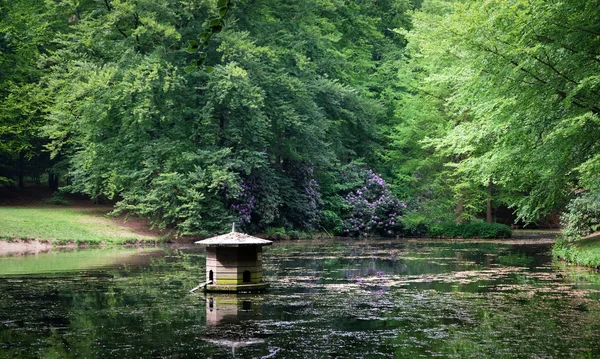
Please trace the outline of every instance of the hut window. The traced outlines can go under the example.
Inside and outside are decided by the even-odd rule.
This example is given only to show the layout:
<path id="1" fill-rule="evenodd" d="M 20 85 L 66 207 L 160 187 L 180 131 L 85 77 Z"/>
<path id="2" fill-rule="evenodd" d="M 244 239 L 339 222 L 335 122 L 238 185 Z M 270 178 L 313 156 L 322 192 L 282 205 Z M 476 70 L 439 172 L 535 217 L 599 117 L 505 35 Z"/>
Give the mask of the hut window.
<path id="1" fill-rule="evenodd" d="M 243 282 L 246 283 L 250 283 L 251 281 L 251 275 L 250 271 L 247 270 L 243 272 Z"/>
<path id="2" fill-rule="evenodd" d="M 211 269 L 209 272 L 209 281 L 213 281 L 214 279 L 213 271 Z"/>

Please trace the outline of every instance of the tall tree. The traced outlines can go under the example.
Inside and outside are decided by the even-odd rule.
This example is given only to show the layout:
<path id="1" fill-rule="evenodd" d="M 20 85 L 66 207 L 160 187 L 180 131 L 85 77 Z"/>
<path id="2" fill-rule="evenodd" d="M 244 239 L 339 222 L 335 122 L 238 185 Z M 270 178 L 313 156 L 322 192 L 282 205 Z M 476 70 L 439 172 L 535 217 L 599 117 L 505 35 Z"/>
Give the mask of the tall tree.
<path id="1" fill-rule="evenodd" d="M 50 165 L 47 161 L 41 162 L 44 157 L 42 150 L 44 141 L 39 132 L 39 128 L 45 123 L 43 113 L 46 99 L 40 90 L 40 80 L 45 70 L 40 58 L 55 46 L 51 40 L 54 33 L 61 31 L 68 25 L 67 17 L 61 18 L 54 8 L 42 2 L 26 0 L 2 1 L 0 3 L 0 185 L 5 185 L 16 181 L 23 188 L 25 175 L 39 175 L 42 171 L 47 170 Z"/>
<path id="2" fill-rule="evenodd" d="M 597 21 L 600 10 L 595 1 L 570 1 L 552 2 L 533 0 L 469 2 L 436 0 L 424 2 L 423 11 L 415 14 L 413 31 L 408 34 L 409 40 L 416 44 L 421 62 L 428 72 L 425 81 L 449 92 L 441 102 L 451 124 L 449 131 L 429 138 L 426 142 L 439 153 L 456 158 L 455 174 L 484 188 L 490 181 L 503 191 L 502 200 L 514 207 L 523 219 L 532 220 L 560 206 L 569 192 L 578 187 L 590 188 L 597 187 L 598 149 L 598 107 L 600 92 L 598 50 L 600 35 Z"/>
<path id="3" fill-rule="evenodd" d="M 113 1 L 84 3 L 71 30 L 56 39 L 60 47 L 47 60 L 53 64 L 51 74 L 44 79 L 53 98 L 44 132 L 52 141 L 48 146 L 52 153 L 66 155 L 70 162 L 69 190 L 85 193 L 94 198 L 118 198 L 118 209 L 150 217 L 159 225 L 173 225 L 183 234 L 218 230 L 234 219 L 250 229 L 263 229 L 269 226 L 284 226 L 313 229 L 318 226 L 324 203 L 318 183 L 331 176 L 339 165 L 360 158 L 377 161 L 378 127 L 384 122 L 388 104 L 380 101 L 393 79 L 382 80 L 389 71 L 384 44 L 401 42 L 368 7 L 377 2 L 343 3 L 335 1 L 296 1 L 284 3 L 257 1 L 247 5 L 239 3 L 229 15 L 231 24 L 213 37 L 202 55 L 213 72 L 185 72 L 186 60 L 186 40 L 195 37 L 206 24 L 212 1 L 198 2 L 191 6 L 188 2 L 175 0 Z M 395 11 L 398 18 L 402 18 L 405 2 L 398 0 Z M 388 15 L 385 25 L 397 17 Z M 390 62 L 396 52 L 390 52 Z"/>

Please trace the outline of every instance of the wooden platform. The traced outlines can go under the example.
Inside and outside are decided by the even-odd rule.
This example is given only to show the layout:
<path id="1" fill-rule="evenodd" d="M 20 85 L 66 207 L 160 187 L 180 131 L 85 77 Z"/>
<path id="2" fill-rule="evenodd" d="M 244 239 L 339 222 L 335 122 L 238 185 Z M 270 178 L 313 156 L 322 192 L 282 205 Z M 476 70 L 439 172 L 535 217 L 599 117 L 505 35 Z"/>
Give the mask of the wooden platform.
<path id="1" fill-rule="evenodd" d="M 269 287 L 269 283 L 263 283 L 239 284 L 225 285 L 219 284 L 207 285 L 204 290 L 207 292 L 260 292 L 264 291 Z"/>

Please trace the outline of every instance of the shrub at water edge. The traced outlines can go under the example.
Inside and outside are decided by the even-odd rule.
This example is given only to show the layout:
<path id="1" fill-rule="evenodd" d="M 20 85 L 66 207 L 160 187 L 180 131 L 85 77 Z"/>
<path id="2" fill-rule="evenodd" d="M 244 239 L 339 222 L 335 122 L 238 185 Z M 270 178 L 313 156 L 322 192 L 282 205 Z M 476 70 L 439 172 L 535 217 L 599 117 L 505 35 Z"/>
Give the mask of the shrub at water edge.
<path id="1" fill-rule="evenodd" d="M 370 169 L 353 166 L 354 173 L 360 180 L 359 185 L 355 188 L 347 192 L 344 198 L 344 203 L 346 210 L 346 214 L 343 218 L 342 223 L 344 235 L 355 236 L 367 236 L 371 235 L 386 236 L 401 235 L 403 227 L 401 222 L 402 212 L 406 205 L 398 200 L 390 190 L 390 185 L 377 174 Z"/>
<path id="2" fill-rule="evenodd" d="M 430 226 L 428 232 L 429 236 L 434 237 L 467 238 L 484 238 L 488 239 L 495 238 L 510 238 L 512 235 L 512 229 L 507 225 L 496 223 L 474 222 L 470 223 L 460 223 L 462 224 L 448 223 L 434 224 Z"/>
<path id="3" fill-rule="evenodd" d="M 565 211 L 561 217 L 561 223 L 566 240 L 570 242 L 576 241 L 589 234 L 600 229 L 600 196 L 592 193 L 585 193 L 570 201 Z"/>

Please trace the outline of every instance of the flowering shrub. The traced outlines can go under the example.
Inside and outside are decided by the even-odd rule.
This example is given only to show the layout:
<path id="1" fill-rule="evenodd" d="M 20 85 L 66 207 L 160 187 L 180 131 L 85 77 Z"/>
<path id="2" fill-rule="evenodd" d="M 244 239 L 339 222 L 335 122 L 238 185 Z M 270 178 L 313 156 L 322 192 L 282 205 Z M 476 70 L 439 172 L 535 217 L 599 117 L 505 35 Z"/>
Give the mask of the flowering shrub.
<path id="1" fill-rule="evenodd" d="M 392 236 L 400 233 L 403 225 L 399 222 L 402 216 L 402 210 L 406 208 L 406 204 L 402 203 L 392 194 L 389 184 L 371 170 L 360 169 L 359 176 L 363 178 L 362 186 L 351 191 L 344 197 L 344 203 L 348 209 L 348 214 L 343 221 L 343 230 L 344 234 L 355 236 L 375 234 L 385 236 Z"/>
<path id="2" fill-rule="evenodd" d="M 313 166 L 305 164 L 297 164 L 286 169 L 286 173 L 289 177 L 289 187 L 281 186 L 281 196 L 283 200 L 283 204 L 281 207 L 281 220 L 284 220 L 287 227 L 311 231 L 317 228 L 321 216 L 322 202 L 319 185 L 314 178 Z"/>
<path id="3" fill-rule="evenodd" d="M 304 221 L 304 229 L 313 230 L 319 222 L 321 213 L 322 202 L 319 185 L 314 178 L 313 169 L 314 168 L 310 167 L 305 170 L 304 178 L 302 180 L 302 185 L 304 192 L 305 204 L 304 215 L 306 219 Z"/>
<path id="4" fill-rule="evenodd" d="M 282 227 L 288 229 L 292 228 L 310 231 L 316 228 L 320 219 L 322 202 L 318 184 L 314 177 L 312 166 L 306 165 L 298 165 L 287 167 L 285 171 L 271 171 L 267 170 L 260 173 L 255 173 L 242 179 L 240 186 L 236 191 L 226 192 L 225 195 L 230 205 L 230 210 L 241 230 L 253 232 L 262 231 L 271 227 Z"/>
<path id="5" fill-rule="evenodd" d="M 253 194 L 253 185 L 248 181 L 246 181 L 241 184 L 241 188 L 235 197 L 231 207 L 236 217 L 239 221 L 239 224 L 242 225 L 250 223 L 252 214 L 255 207 L 255 197 Z"/>

